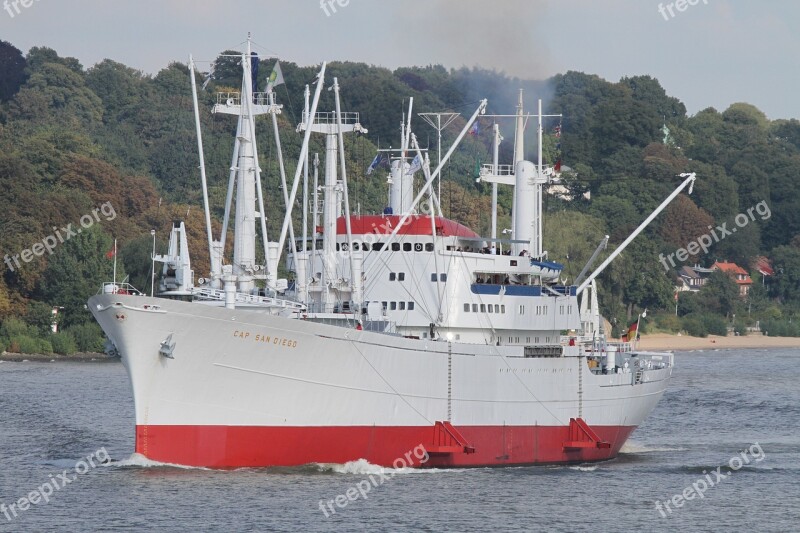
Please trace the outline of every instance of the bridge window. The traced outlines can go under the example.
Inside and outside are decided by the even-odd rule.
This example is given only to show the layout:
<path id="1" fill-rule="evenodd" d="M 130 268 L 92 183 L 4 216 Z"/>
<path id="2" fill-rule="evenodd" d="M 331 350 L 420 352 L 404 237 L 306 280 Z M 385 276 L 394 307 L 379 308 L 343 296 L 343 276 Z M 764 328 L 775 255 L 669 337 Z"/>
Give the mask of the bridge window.
<path id="1" fill-rule="evenodd" d="M 500 305 L 498 304 L 496 304 L 494 305 L 495 309 L 495 313 L 500 313 Z"/>
<path id="2" fill-rule="evenodd" d="M 414 310 L 415 308 L 415 302 L 411 301 L 413 302 L 408 302 L 408 310 Z"/>
<path id="3" fill-rule="evenodd" d="M 405 310 L 406 306 L 406 302 L 399 302 L 399 310 Z"/>
<path id="4" fill-rule="evenodd" d="M 384 244 L 380 242 L 376 242 L 372 244 L 372 250 L 375 251 L 379 251 L 382 249 L 383 245 Z"/>
<path id="5" fill-rule="evenodd" d="M 400 281 L 404 281 L 405 279 L 405 273 L 401 272 L 402 273 L 398 273 L 398 280 Z"/>
<path id="6" fill-rule="evenodd" d="M 391 303 L 390 301 L 390 310 L 397 310 L 397 302 L 392 301 Z"/>
<path id="7" fill-rule="evenodd" d="M 403 251 L 405 251 L 407 252 L 412 250 L 412 246 L 411 243 L 403 243 Z"/>
<path id="8" fill-rule="evenodd" d="M 488 313 L 493 313 L 493 307 L 495 307 L 491 304 L 488 304 Z"/>
<path id="9" fill-rule="evenodd" d="M 423 250 L 423 244 L 421 243 L 415 243 L 414 246 L 415 251 L 418 252 L 422 252 Z"/>
<path id="10" fill-rule="evenodd" d="M 436 273 L 432 273 L 431 276 L 431 280 L 432 282 L 436 282 L 437 280 L 437 275 Z"/>
<path id="11" fill-rule="evenodd" d="M 386 312 L 388 303 L 385 301 L 382 302 L 382 308 L 384 312 L 385 310 Z"/>
<path id="12" fill-rule="evenodd" d="M 501 313 L 505 314 L 506 313 L 505 306 L 504 304 L 501 304 Z"/>
<path id="13" fill-rule="evenodd" d="M 486 311 L 486 305 L 484 304 L 480 304 L 480 311 L 481 313 L 485 313 Z"/>
<path id="14" fill-rule="evenodd" d="M 478 304 L 473 303 L 472 306 L 472 312 L 478 312 Z"/>
<path id="15" fill-rule="evenodd" d="M 464 306 L 464 312 L 469 312 L 470 310 L 470 305 L 469 303 L 465 303 Z"/>
<path id="16" fill-rule="evenodd" d="M 441 275 L 440 273 L 440 281 L 445 282 L 447 281 L 447 275 L 446 273 L 442 273 Z"/>
<path id="17" fill-rule="evenodd" d="M 396 273 L 392 272 L 390 272 L 389 275 L 389 281 L 395 281 L 396 279 Z"/>
<path id="18" fill-rule="evenodd" d="M 429 252 L 433 252 L 434 251 L 434 247 L 433 243 L 426 243 L 425 246 L 425 251 Z"/>
<path id="19" fill-rule="evenodd" d="M 391 242 L 391 250 L 394 251 L 399 251 L 400 249 L 400 243 L 393 242 L 392 244 Z"/>
<path id="20" fill-rule="evenodd" d="M 519 313 L 520 315 L 524 315 L 525 313 L 525 307 L 524 305 L 520 305 L 519 308 Z"/>

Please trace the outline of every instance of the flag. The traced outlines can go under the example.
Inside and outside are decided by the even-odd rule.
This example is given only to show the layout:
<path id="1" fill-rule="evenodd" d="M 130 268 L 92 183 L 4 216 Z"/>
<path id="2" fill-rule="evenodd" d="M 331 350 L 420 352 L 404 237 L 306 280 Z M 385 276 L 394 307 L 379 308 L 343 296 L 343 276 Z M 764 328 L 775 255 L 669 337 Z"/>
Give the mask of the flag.
<path id="1" fill-rule="evenodd" d="M 558 159 L 553 168 L 554 171 L 556 172 L 560 172 L 561 170 L 561 166 L 562 164 L 561 159 Z"/>
<path id="2" fill-rule="evenodd" d="M 382 157 L 380 153 L 378 153 L 368 168 L 366 174 L 369 175 L 377 168 L 381 161 Z"/>
<path id="3" fill-rule="evenodd" d="M 108 251 L 105 255 L 106 255 L 106 258 L 110 259 L 114 257 L 116 254 L 116 250 L 117 249 L 113 248 L 112 249 Z"/>
<path id="4" fill-rule="evenodd" d="M 409 169 L 408 168 L 407 174 L 412 174 L 418 171 L 422 168 L 422 159 L 419 154 L 417 154 L 412 161 L 412 162 Z"/>
<path id="5" fill-rule="evenodd" d="M 477 135 L 479 132 L 479 128 L 478 123 L 477 121 L 473 123 L 473 124 L 469 131 L 470 134 L 473 135 Z"/>
<path id="6" fill-rule="evenodd" d="M 554 132 L 556 138 L 560 138 L 561 134 L 561 126 L 560 124 L 555 127 Z"/>
<path id="7" fill-rule="evenodd" d="M 622 338 L 623 342 L 631 342 L 637 338 L 638 326 L 638 319 L 630 324 L 627 332 Z"/>
<path id="8" fill-rule="evenodd" d="M 283 75 L 278 61 L 276 60 L 275 64 L 271 73 L 268 79 L 267 87 L 266 92 L 270 93 L 273 92 L 273 88 L 278 85 L 285 83 Z"/>

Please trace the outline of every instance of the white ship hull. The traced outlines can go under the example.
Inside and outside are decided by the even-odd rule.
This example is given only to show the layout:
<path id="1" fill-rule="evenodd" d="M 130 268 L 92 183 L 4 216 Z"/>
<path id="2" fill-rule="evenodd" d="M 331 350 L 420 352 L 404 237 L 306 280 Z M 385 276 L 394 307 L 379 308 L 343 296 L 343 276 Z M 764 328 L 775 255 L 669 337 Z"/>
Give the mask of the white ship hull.
<path id="1" fill-rule="evenodd" d="M 167 299 L 111 294 L 91 297 L 88 306 L 118 350 L 131 379 L 136 411 L 136 451 L 156 461 L 215 467 L 294 465 L 316 462 L 343 462 L 360 459 L 387 466 L 422 444 L 432 457 L 423 466 L 467 466 L 578 462 L 611 459 L 662 397 L 673 367 L 644 370 L 638 378 L 633 373 L 597 374 L 590 370 L 586 357 L 523 357 L 523 346 L 495 346 L 406 338 L 288 318 L 252 310 L 230 309 Z M 168 356 L 160 352 L 162 344 L 168 347 Z"/>

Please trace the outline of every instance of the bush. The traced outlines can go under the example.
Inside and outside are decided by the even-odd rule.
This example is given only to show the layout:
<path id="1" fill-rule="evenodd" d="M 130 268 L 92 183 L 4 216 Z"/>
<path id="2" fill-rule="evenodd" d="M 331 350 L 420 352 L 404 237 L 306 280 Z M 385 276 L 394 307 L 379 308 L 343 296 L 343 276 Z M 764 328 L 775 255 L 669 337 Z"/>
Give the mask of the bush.
<path id="1" fill-rule="evenodd" d="M 705 327 L 709 334 L 721 336 L 728 336 L 728 329 L 727 324 L 723 317 L 713 314 L 704 314 L 701 319 Z"/>
<path id="2" fill-rule="evenodd" d="M 655 317 L 655 326 L 660 330 L 675 333 L 679 332 L 682 328 L 681 319 L 672 314 L 660 314 Z"/>
<path id="3" fill-rule="evenodd" d="M 800 324 L 783 320 L 765 320 L 761 322 L 761 329 L 767 336 L 777 336 L 800 337 Z"/>
<path id="4" fill-rule="evenodd" d="M 53 352 L 62 355 L 71 355 L 77 352 L 77 344 L 74 338 L 70 332 L 60 332 L 51 335 L 50 342 L 52 345 Z"/>
<path id="5" fill-rule="evenodd" d="M 71 334 L 77 346 L 77 350 L 81 352 L 95 352 L 99 353 L 104 351 L 105 338 L 101 329 L 96 323 L 89 323 L 71 326 L 64 331 Z"/>
<path id="6" fill-rule="evenodd" d="M 12 350 L 22 354 L 49 354 L 53 353 L 52 346 L 49 341 L 43 339 L 39 339 L 26 335 L 20 335 L 11 339 L 11 346 Z"/>
<path id="7" fill-rule="evenodd" d="M 29 328 L 26 323 L 19 319 L 14 317 L 10 317 L 3 321 L 2 326 L 0 326 L 0 336 L 11 340 L 14 337 L 23 335 L 29 335 Z"/>
<path id="8" fill-rule="evenodd" d="M 697 337 L 706 337 L 708 333 L 703 323 L 700 319 L 695 316 L 688 315 L 682 319 L 682 326 L 685 331 L 689 335 Z"/>

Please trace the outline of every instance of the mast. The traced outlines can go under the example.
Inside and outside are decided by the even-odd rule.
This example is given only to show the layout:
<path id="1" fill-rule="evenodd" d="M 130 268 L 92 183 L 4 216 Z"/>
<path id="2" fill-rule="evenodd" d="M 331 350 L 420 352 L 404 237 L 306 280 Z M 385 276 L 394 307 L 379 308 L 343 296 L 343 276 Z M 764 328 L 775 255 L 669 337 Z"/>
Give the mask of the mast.
<path id="1" fill-rule="evenodd" d="M 221 256 L 216 253 L 212 233 L 209 202 L 208 197 L 206 173 L 199 109 L 195 76 L 195 65 L 191 54 L 189 57 L 189 67 L 192 90 L 193 105 L 197 137 L 202 190 L 203 196 L 204 210 L 211 268 L 211 275 L 212 279 L 217 278 L 221 273 Z"/>

